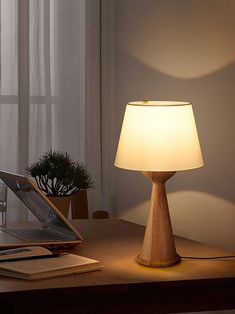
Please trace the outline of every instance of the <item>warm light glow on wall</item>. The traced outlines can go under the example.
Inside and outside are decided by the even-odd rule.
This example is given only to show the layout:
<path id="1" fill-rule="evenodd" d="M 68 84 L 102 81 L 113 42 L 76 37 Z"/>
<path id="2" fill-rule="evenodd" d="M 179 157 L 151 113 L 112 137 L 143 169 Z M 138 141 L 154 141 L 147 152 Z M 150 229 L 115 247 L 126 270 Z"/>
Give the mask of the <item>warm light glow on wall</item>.
<path id="1" fill-rule="evenodd" d="M 118 45 L 123 52 L 154 70 L 175 77 L 185 79 L 201 77 L 217 71 L 235 61 L 235 46 L 234 33 L 235 21 L 234 16 L 235 2 L 229 0 L 225 2 L 220 0 L 194 1 L 183 0 L 179 1 L 165 1 L 148 1 L 147 5 L 142 1 L 138 1 L 131 3 L 131 15 L 128 10 L 122 11 L 122 16 L 119 30 Z"/>

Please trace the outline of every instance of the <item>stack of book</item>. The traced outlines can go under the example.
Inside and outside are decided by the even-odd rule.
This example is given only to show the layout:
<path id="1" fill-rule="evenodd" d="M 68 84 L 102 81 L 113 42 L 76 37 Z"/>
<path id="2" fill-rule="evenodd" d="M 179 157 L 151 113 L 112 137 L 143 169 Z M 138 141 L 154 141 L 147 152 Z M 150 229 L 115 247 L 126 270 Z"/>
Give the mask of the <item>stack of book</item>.
<path id="1" fill-rule="evenodd" d="M 49 250 L 43 247 L 37 246 L 25 247 L 14 249 L 0 251 L 0 275 L 30 280 L 35 280 L 68 275 L 92 271 L 99 270 L 102 268 L 99 261 L 78 255 L 66 253 L 53 253 Z"/>

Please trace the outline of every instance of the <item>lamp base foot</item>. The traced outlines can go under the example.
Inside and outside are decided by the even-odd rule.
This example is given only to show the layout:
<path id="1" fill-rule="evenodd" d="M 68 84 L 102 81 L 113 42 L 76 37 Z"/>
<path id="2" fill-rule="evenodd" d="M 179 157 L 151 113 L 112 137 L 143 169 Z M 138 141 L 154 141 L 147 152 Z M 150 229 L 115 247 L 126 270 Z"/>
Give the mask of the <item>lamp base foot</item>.
<path id="1" fill-rule="evenodd" d="M 172 266 L 179 263 L 181 260 L 181 258 L 177 253 L 173 260 L 161 261 L 162 260 L 156 261 L 151 261 L 143 259 L 140 254 L 139 254 L 136 259 L 137 262 L 142 265 L 150 267 L 167 267 Z"/>

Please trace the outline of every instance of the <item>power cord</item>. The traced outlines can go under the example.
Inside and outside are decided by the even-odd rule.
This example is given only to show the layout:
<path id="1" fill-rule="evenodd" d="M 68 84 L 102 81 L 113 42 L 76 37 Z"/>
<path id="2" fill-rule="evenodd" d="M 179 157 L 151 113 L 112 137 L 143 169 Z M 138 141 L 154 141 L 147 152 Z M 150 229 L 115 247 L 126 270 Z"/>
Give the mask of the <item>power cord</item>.
<path id="1" fill-rule="evenodd" d="M 219 256 L 205 257 L 201 257 L 185 256 L 181 256 L 181 258 L 188 259 L 209 259 L 207 260 L 214 259 L 224 259 L 235 258 L 235 255 L 230 255 L 226 256 Z"/>

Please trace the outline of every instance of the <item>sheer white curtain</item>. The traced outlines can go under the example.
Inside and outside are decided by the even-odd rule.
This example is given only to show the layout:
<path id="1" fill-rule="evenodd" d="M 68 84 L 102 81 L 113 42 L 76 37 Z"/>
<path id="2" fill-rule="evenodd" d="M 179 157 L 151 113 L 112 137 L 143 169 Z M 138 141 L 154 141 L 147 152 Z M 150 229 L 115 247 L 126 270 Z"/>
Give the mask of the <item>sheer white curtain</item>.
<path id="1" fill-rule="evenodd" d="M 0 87 L 0 169 L 12 172 L 24 173 L 26 165 L 38 159 L 42 153 L 50 148 L 69 152 L 77 161 L 84 161 L 94 176 L 96 188 L 91 197 L 91 206 L 95 207 L 94 202 L 100 202 L 100 173 L 99 169 L 100 159 L 99 138 L 97 130 L 99 126 L 99 117 L 94 132 L 88 132 L 90 119 L 87 115 L 90 106 L 86 96 L 86 10 L 86 0 L 0 0 L 1 22 L 0 45 L 1 74 Z M 14 197 L 10 194 L 8 205 L 9 209 L 8 214 L 9 220 L 21 220 L 27 218 L 27 213 L 21 208 L 17 208 L 17 203 Z M 96 165 L 89 154 L 97 154 Z M 97 99 L 97 103 L 92 105 L 97 107 L 99 116 L 99 99 Z M 95 152 L 92 148 L 93 139 L 95 143 Z M 92 140 L 87 138 L 96 134 Z"/>

